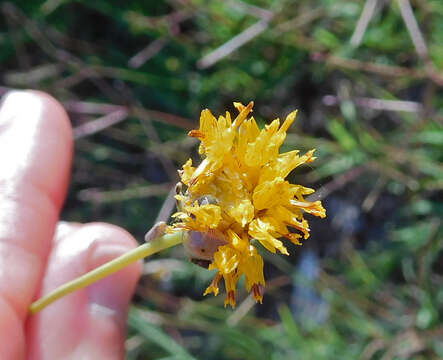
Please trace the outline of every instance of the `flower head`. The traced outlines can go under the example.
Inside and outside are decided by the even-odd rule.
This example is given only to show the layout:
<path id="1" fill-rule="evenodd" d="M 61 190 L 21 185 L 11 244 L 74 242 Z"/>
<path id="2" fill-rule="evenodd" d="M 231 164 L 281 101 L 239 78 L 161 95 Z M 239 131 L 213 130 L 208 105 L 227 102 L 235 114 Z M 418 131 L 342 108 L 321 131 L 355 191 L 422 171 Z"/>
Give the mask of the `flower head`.
<path id="1" fill-rule="evenodd" d="M 301 239 L 309 237 L 309 225 L 303 214 L 308 213 L 322 218 L 326 216 L 325 211 L 320 201 L 311 202 L 305 200 L 304 196 L 314 193 L 313 189 L 290 183 L 285 179 L 293 169 L 303 164 L 314 161 L 314 149 L 301 156 L 297 150 L 279 154 L 279 149 L 286 137 L 286 131 L 295 119 L 296 111 L 291 112 L 282 124 L 277 118 L 260 131 L 254 118 L 248 116 L 252 110 L 253 101 L 246 106 L 239 103 L 233 103 L 239 113 L 233 121 L 229 112 L 216 119 L 208 109 L 202 111 L 199 130 L 192 130 L 189 135 L 200 139 L 199 153 L 205 158 L 197 167 L 193 166 L 191 158 L 187 161 L 180 172 L 181 181 L 187 188 L 185 192 L 180 192 L 176 197 L 179 204 L 179 211 L 172 216 L 177 219 L 168 231 L 186 230 L 186 243 L 197 259 L 206 261 L 210 269 L 217 270 L 217 274 L 205 293 L 217 295 L 219 291 L 218 283 L 223 277 L 227 294 L 225 305 L 235 306 L 236 284 L 241 276 L 245 274 L 245 284 L 248 292 L 252 292 L 256 301 L 262 302 L 262 289 L 265 284 L 263 273 L 263 260 L 253 243 L 254 238 L 272 253 L 279 252 L 288 256 L 288 251 L 281 239 L 285 238 L 297 245 L 301 245 Z"/>

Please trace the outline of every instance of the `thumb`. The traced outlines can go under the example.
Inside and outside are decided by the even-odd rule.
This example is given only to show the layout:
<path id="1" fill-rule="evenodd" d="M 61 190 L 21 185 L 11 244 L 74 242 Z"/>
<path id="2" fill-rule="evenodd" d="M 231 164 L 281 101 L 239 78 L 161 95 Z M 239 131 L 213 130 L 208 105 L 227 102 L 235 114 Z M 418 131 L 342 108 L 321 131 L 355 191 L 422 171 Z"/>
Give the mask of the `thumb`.
<path id="1" fill-rule="evenodd" d="M 140 274 L 140 264 L 136 263 L 86 288 L 60 299 L 30 318 L 27 326 L 28 348 L 28 359 L 77 359 L 81 358 L 100 359 L 123 359 L 127 308 Z M 109 224 L 97 223 L 82 225 L 72 225 L 63 223 L 58 226 L 54 247 L 49 257 L 47 269 L 42 284 L 42 295 L 124 253 L 136 246 L 136 242 L 125 230 Z"/>

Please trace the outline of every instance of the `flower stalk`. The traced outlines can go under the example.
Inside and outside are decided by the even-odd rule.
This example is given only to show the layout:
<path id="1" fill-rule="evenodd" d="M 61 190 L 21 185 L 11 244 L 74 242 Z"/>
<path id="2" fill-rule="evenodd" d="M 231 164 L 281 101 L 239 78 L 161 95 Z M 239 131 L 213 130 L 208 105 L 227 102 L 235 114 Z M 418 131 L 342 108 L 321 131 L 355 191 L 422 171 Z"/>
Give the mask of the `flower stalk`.
<path id="1" fill-rule="evenodd" d="M 55 289 L 43 297 L 32 303 L 29 308 L 30 314 L 35 314 L 56 300 L 73 292 L 84 288 L 116 272 L 137 261 L 168 248 L 182 243 L 183 239 L 183 232 L 177 232 L 173 234 L 168 234 L 155 238 L 144 244 L 108 262 L 85 274 Z"/>

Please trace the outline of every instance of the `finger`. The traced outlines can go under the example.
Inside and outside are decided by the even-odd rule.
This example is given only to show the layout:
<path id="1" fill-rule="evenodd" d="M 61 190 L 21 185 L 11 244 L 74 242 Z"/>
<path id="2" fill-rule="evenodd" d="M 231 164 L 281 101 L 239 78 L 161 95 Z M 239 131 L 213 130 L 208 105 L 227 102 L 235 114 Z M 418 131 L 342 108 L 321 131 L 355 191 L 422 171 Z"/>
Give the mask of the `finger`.
<path id="1" fill-rule="evenodd" d="M 124 359 L 124 350 L 125 328 L 128 305 L 133 293 L 141 271 L 140 263 L 136 263 L 84 289 L 73 293 L 56 301 L 40 312 L 29 318 L 27 330 L 27 335 L 30 340 L 28 351 L 28 358 L 37 360 L 62 359 Z M 62 236 L 55 240 L 55 245 L 50 255 L 42 287 L 42 295 L 65 283 L 126 252 L 136 246 L 136 241 L 125 230 L 109 224 L 95 223 L 72 228 L 70 231 L 56 232 Z"/>
<path id="2" fill-rule="evenodd" d="M 4 359 L 19 359 L 23 358 L 24 341 L 23 320 L 41 279 L 59 211 L 64 198 L 68 182 L 72 150 L 72 140 L 71 129 L 67 115 L 59 103 L 49 96 L 41 93 L 27 92 L 13 92 L 5 96 L 0 112 L 0 333 L 2 337 L 0 344 L 0 353 Z"/>

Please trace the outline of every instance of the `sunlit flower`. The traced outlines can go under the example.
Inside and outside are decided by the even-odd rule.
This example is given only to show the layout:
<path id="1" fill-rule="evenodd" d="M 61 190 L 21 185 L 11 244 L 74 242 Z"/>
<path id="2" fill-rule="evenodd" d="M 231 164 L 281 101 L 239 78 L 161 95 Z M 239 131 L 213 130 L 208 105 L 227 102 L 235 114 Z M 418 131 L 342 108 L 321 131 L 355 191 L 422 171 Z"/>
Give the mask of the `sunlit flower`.
<path id="1" fill-rule="evenodd" d="M 217 295 L 219 291 L 219 282 L 223 277 L 227 294 L 225 305 L 235 306 L 236 285 L 241 276 L 245 274 L 245 284 L 248 292 L 252 292 L 256 301 L 262 302 L 262 295 L 265 282 L 263 272 L 263 260 L 253 243 L 257 241 L 272 254 L 277 251 L 288 256 L 288 251 L 281 239 L 285 238 L 297 245 L 301 245 L 301 240 L 309 237 L 309 225 L 303 214 L 308 213 L 322 218 L 326 216 L 325 211 L 320 201 L 311 202 L 304 199 L 305 195 L 313 194 L 314 190 L 300 185 L 291 184 L 285 179 L 293 169 L 305 163 L 309 163 L 315 160 L 314 149 L 301 156 L 297 150 L 279 154 L 279 149 L 286 137 L 286 131 L 295 119 L 296 111 L 291 112 L 280 126 L 279 118 L 273 121 L 263 129 L 259 129 L 253 117 L 248 118 L 253 106 L 253 101 L 246 106 L 239 103 L 233 103 L 239 113 L 233 121 L 229 112 L 216 119 L 208 109 L 202 111 L 199 130 L 192 130 L 189 135 L 200 139 L 199 153 L 205 159 L 195 168 L 190 158 L 180 172 L 181 181 L 185 188 L 184 192 L 180 191 L 177 196 L 179 211 L 172 216 L 177 220 L 169 229 L 170 232 L 185 230 L 187 235 L 185 242 L 195 260 L 206 262 L 210 270 L 217 270 L 216 276 L 204 293 Z"/>

